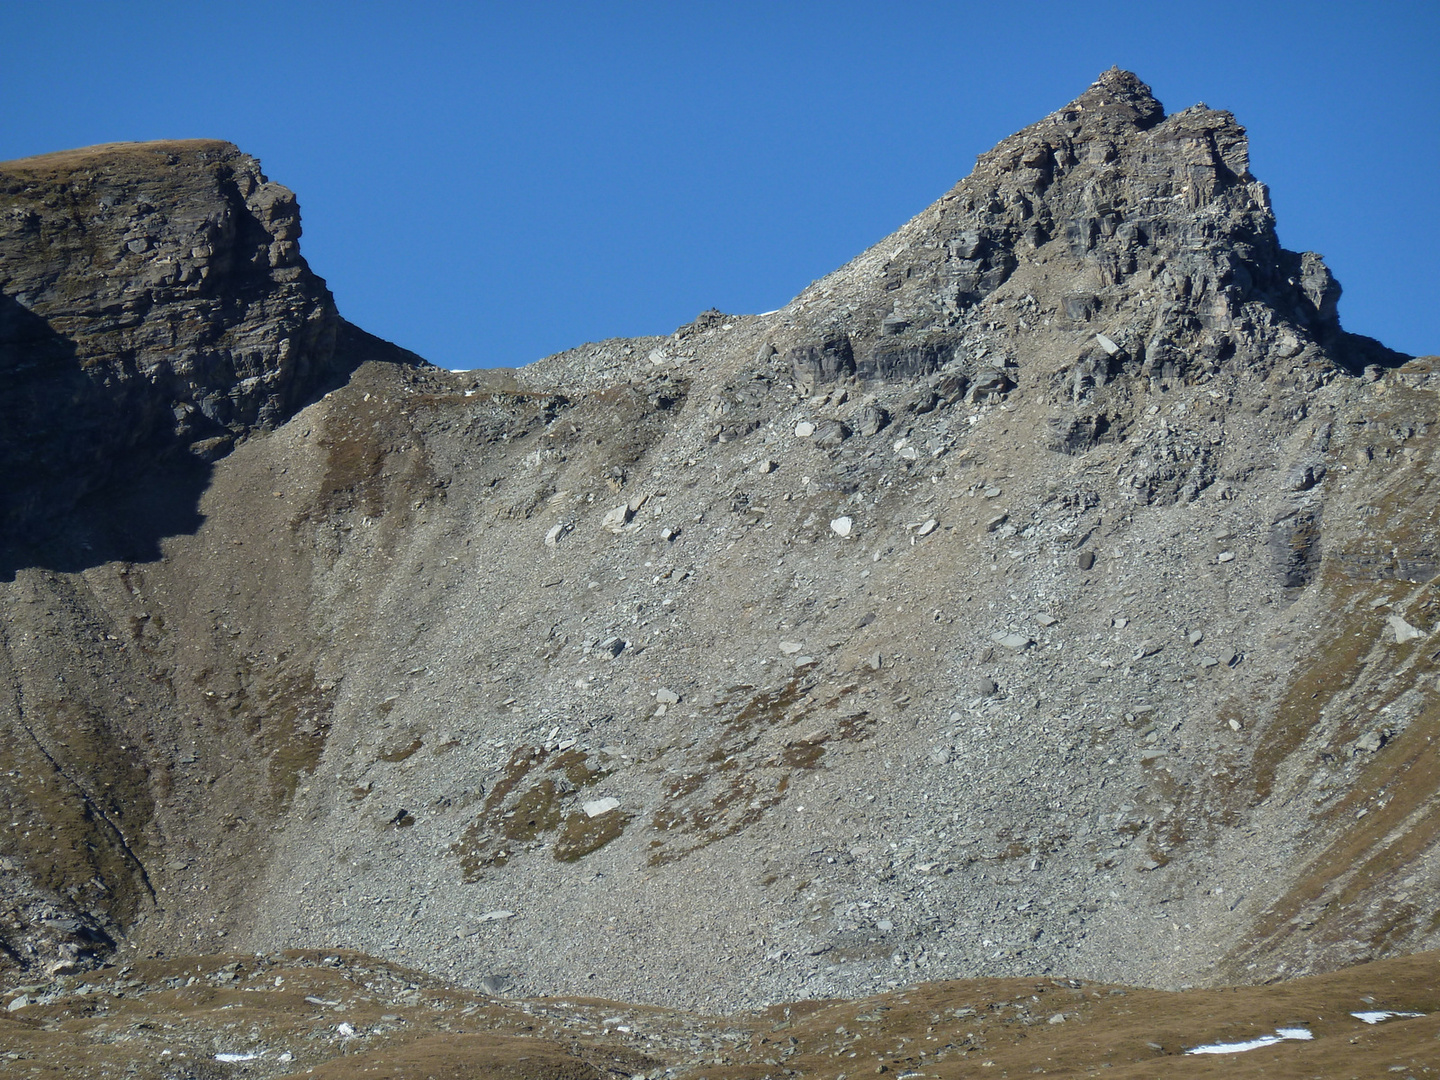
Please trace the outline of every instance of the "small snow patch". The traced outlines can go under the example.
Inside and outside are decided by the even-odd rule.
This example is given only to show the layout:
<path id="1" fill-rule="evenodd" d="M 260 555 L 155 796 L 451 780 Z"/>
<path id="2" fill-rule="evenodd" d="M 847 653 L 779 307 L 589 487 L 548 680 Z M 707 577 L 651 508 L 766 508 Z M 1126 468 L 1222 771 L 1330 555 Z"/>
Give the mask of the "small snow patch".
<path id="1" fill-rule="evenodd" d="M 1423 1012 L 1380 1010 L 1375 1011 L 1351 1012 L 1352 1016 L 1367 1024 L 1374 1025 L 1393 1018 L 1416 1018 L 1426 1016 Z"/>
<path id="2" fill-rule="evenodd" d="M 258 1055 L 251 1053 L 218 1053 L 214 1056 L 216 1061 L 229 1063 L 240 1062 L 255 1060 Z"/>
<path id="3" fill-rule="evenodd" d="M 1209 1044 L 1190 1048 L 1184 1052 L 1188 1055 L 1213 1054 L 1227 1054 L 1238 1053 L 1273 1045 L 1289 1040 L 1300 1041 L 1314 1040 L 1313 1032 L 1305 1028 L 1280 1028 L 1272 1035 L 1261 1036 L 1255 1039 L 1241 1042 Z"/>

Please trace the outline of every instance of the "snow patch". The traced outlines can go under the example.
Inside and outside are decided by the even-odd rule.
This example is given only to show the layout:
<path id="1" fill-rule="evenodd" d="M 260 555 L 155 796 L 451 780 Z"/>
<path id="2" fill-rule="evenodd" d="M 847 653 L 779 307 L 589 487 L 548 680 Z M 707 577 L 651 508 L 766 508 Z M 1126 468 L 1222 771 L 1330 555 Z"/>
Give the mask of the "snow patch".
<path id="1" fill-rule="evenodd" d="M 1188 1055 L 1211 1054 L 1227 1054 L 1238 1053 L 1273 1045 L 1289 1040 L 1302 1041 L 1314 1040 L 1314 1034 L 1304 1027 L 1278 1028 L 1274 1035 L 1267 1035 L 1243 1042 L 1210 1044 L 1194 1047 L 1184 1051 Z"/>
<path id="2" fill-rule="evenodd" d="M 1377 1011 L 1351 1012 L 1351 1015 L 1365 1023 L 1373 1025 L 1392 1018 L 1416 1018 L 1426 1016 L 1423 1012 L 1379 1010 Z"/>

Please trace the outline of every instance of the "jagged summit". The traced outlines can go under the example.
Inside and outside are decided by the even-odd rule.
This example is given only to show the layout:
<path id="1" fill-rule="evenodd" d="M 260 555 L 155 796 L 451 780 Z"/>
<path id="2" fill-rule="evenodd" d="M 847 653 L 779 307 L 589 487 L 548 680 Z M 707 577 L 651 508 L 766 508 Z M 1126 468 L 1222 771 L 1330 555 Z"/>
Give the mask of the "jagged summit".
<path id="1" fill-rule="evenodd" d="M 1046 119 L 1056 122 L 1071 123 L 1078 121 L 1091 128 L 1102 125 L 1120 128 L 1146 129 L 1166 118 L 1163 106 L 1153 95 L 1152 89 L 1135 74 L 1114 66 L 1101 74 L 1083 94 Z"/>
<path id="2" fill-rule="evenodd" d="M 974 380 L 987 370 L 1044 365 L 1044 378 L 1070 382 L 1074 405 L 1106 408 L 1106 385 L 1123 376 L 1190 384 L 1227 368 L 1262 373 L 1299 356 L 1322 369 L 1356 371 L 1370 364 L 1393 366 L 1404 357 L 1341 330 L 1337 306 L 1339 286 L 1318 255 L 1281 249 L 1266 188 L 1250 175 L 1245 131 L 1229 113 L 1197 106 L 1169 116 L 1135 75 L 1112 68 L 1073 103 L 1010 137 L 979 158 L 974 171 L 931 207 L 847 266 L 807 289 L 788 310 L 795 337 L 786 344 L 798 378 L 817 383 L 852 374 L 929 373 L 946 367 Z M 1056 304 L 1057 318 L 1018 325 L 1015 309 L 1023 303 Z"/>

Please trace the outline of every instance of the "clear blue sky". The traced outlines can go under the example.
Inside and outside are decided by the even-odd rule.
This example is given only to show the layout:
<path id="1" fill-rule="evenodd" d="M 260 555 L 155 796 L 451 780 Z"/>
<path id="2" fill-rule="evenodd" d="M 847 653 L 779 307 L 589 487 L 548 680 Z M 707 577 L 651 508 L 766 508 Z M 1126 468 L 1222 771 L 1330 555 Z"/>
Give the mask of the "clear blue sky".
<path id="1" fill-rule="evenodd" d="M 1251 133 L 1252 171 L 1270 185 L 1285 246 L 1322 252 L 1344 287 L 1343 323 L 1409 353 L 1440 351 L 1440 3 L 865 3 L 280 3 L 12 3 L 0 5 L 0 160 L 106 141 L 196 137 L 227 138 L 261 159 L 269 176 L 299 193 L 309 263 L 328 280 L 346 317 L 447 367 L 519 364 L 590 339 L 667 332 L 712 305 L 728 312 L 768 311 L 904 222 L 970 170 L 977 153 L 1079 94 L 1112 63 L 1137 71 L 1171 112 L 1200 101 L 1233 111 Z"/>

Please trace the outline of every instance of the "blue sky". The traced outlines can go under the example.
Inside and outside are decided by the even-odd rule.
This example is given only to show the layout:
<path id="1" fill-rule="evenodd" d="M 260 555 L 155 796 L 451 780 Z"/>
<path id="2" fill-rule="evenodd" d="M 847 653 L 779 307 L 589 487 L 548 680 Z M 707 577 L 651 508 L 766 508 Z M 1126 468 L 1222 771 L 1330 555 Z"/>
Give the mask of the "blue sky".
<path id="1" fill-rule="evenodd" d="M 1251 134 L 1252 171 L 1270 186 L 1284 245 L 1322 252 L 1344 287 L 1343 323 L 1409 353 L 1440 353 L 1440 4 L 1220 3 L 640 3 L 86 3 L 58 1 L 1 5 L 0 160 L 106 141 L 196 137 L 227 138 L 261 159 L 269 176 L 298 192 L 304 220 L 303 250 L 350 320 L 448 367 L 517 365 L 590 339 L 667 332 L 711 305 L 732 313 L 770 310 L 907 220 L 969 171 L 978 153 L 1076 96 L 1112 63 L 1137 71 L 1171 112 L 1199 101 L 1234 112 Z"/>

